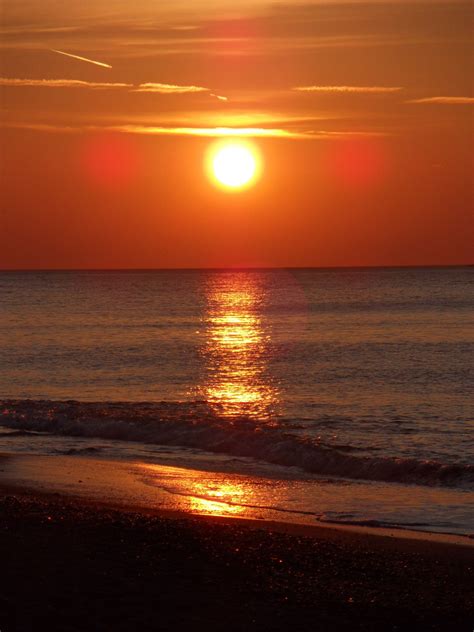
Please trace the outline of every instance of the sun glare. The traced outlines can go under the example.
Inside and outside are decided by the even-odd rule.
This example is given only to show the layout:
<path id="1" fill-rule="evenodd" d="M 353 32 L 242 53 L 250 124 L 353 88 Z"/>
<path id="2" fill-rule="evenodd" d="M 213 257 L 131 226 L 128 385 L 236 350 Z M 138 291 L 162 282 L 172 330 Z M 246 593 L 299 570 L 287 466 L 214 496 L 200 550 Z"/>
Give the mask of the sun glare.
<path id="1" fill-rule="evenodd" d="M 212 145 L 208 153 L 207 160 L 207 170 L 213 181 L 222 187 L 229 190 L 241 190 L 250 186 L 256 182 L 261 170 L 261 163 L 259 153 L 255 146 L 248 142 L 235 140 L 229 141 L 228 140 L 216 143 Z"/>

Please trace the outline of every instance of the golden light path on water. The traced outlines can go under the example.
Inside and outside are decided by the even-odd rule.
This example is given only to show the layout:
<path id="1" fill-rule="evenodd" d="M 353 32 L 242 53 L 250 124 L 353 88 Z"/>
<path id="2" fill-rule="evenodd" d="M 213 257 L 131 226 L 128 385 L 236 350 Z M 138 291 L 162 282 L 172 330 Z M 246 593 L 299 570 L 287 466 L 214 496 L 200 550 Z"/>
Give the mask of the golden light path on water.
<path id="1" fill-rule="evenodd" d="M 173 509 L 189 513 L 222 516 L 232 516 L 251 517 L 260 509 L 266 509 L 271 510 L 272 505 L 278 505 L 280 500 L 280 493 L 276 482 L 244 475 L 199 471 L 159 465 L 141 464 L 140 469 L 140 478 L 155 487 L 169 493 L 167 500 Z"/>
<path id="2" fill-rule="evenodd" d="M 270 377 L 268 367 L 269 348 L 271 340 L 269 328 L 262 314 L 266 292 L 262 277 L 233 272 L 213 275 L 206 287 L 206 300 L 207 306 L 203 321 L 204 340 L 201 352 L 205 369 L 205 377 L 199 391 L 199 396 L 206 400 L 217 415 L 232 424 L 245 423 L 243 417 L 259 424 L 270 424 L 278 403 L 278 390 Z M 256 482 L 252 477 L 224 474 L 202 473 L 195 477 L 189 472 L 184 480 L 178 476 L 172 480 L 173 493 L 181 497 L 187 512 L 219 515 L 245 515 L 256 501 Z M 263 495 L 266 505 L 272 492 L 268 488 Z M 146 469 L 151 473 L 154 467 L 150 466 Z"/>
<path id="3" fill-rule="evenodd" d="M 206 339 L 203 349 L 203 355 L 208 375 L 203 390 L 204 397 L 216 410 L 219 414 L 228 417 L 248 416 L 254 419 L 269 420 L 278 401 L 278 391 L 268 375 L 268 361 L 270 334 L 262 318 L 262 307 L 265 296 L 265 291 L 261 281 L 243 274 L 223 274 L 210 280 L 207 290 L 207 299 L 208 307 L 204 322 Z"/>
<path id="4" fill-rule="evenodd" d="M 227 482 L 216 486 L 207 484 L 200 481 L 195 481 L 192 490 L 192 496 L 189 497 L 189 504 L 188 511 L 195 513 L 203 513 L 217 515 L 236 515 L 246 513 L 246 509 L 245 504 L 250 502 L 252 497 L 252 488 L 244 485 Z"/>

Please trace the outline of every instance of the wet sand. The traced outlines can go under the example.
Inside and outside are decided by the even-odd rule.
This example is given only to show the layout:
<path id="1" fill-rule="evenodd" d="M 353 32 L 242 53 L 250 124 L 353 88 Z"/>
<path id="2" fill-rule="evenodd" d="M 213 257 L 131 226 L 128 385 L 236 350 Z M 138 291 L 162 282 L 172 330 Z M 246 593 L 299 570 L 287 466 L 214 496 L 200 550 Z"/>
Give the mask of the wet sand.
<path id="1" fill-rule="evenodd" d="M 108 505 L 92 500 L 3 488 L 0 500 L 0 558 L 2 562 L 2 586 L 0 590 L 0 629 L 4 632 L 42 629 L 55 630 L 242 630 L 472 630 L 474 608 L 474 550 L 470 547 L 425 540 L 403 539 L 339 529 L 183 514 Z"/>
<path id="2" fill-rule="evenodd" d="M 285 511 L 284 506 L 300 493 L 291 480 L 284 490 L 272 478 L 172 466 L 163 464 L 150 464 L 139 461 L 114 460 L 76 456 L 3 453 L 0 457 L 0 486 L 15 491 L 28 491 L 34 494 L 57 494 L 121 508 L 132 507 L 137 511 L 172 516 L 203 515 L 255 520 L 282 526 L 297 525 L 299 534 L 311 534 L 313 529 L 330 528 L 352 532 L 383 535 L 391 537 L 434 541 L 474 547 L 474 539 L 458 533 L 443 533 L 376 525 L 372 520 L 370 525 L 333 522 L 319 519 L 316 513 L 295 508 Z M 331 494 L 337 494 L 339 506 L 346 501 L 352 504 L 352 487 L 343 485 L 331 486 Z M 324 482 L 320 487 L 311 487 L 309 491 L 324 503 L 327 499 L 327 486 Z M 386 497 L 382 498 L 376 494 L 371 497 L 371 503 L 390 501 L 390 490 L 385 489 Z M 415 501 L 418 497 L 419 489 L 413 488 L 412 495 Z"/>

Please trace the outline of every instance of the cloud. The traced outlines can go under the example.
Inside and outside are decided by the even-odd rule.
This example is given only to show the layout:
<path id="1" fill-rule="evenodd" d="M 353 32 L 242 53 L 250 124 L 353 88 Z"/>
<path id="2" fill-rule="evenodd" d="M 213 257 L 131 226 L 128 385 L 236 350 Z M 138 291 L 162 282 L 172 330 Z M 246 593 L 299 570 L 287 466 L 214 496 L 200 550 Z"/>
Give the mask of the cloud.
<path id="1" fill-rule="evenodd" d="M 0 77 L 0 86 L 17 87 L 39 87 L 62 88 L 74 88 L 107 89 L 128 88 L 130 92 L 146 92 L 164 94 L 178 94 L 199 93 L 204 92 L 221 101 L 228 101 L 227 97 L 211 93 L 208 88 L 196 86 L 176 85 L 157 83 L 145 83 L 137 86 L 127 83 L 93 82 L 79 80 L 65 79 L 44 79 L 4 78 Z"/>
<path id="2" fill-rule="evenodd" d="M 204 87 L 191 85 L 177 85 L 161 83 L 143 83 L 133 90 L 133 92 L 144 92 L 166 94 L 181 94 L 186 93 L 209 92 L 209 89 Z"/>
<path id="3" fill-rule="evenodd" d="M 329 93 L 345 93 L 368 94 L 376 94 L 395 93 L 404 89 L 400 87 L 370 86 L 355 86 L 335 85 L 331 86 L 317 85 L 312 85 L 308 86 L 294 87 L 293 91 L 306 92 Z"/>
<path id="4" fill-rule="evenodd" d="M 176 25 L 170 27 L 171 30 L 180 31 L 192 31 L 199 30 L 200 26 L 196 25 Z"/>
<path id="5" fill-rule="evenodd" d="M 55 49 L 51 49 L 51 51 L 59 54 L 79 60 L 99 66 L 107 68 L 112 68 L 112 66 L 108 64 L 80 56 L 72 54 L 59 50 Z"/>
<path id="6" fill-rule="evenodd" d="M 210 92 L 207 88 L 196 86 L 175 85 L 156 83 L 147 83 L 141 84 L 135 87 L 134 84 L 124 83 L 92 82 L 79 80 L 61 79 L 30 79 L 8 78 L 0 78 L 0 85 L 16 87 L 41 87 L 64 88 L 81 88 L 100 89 L 129 88 L 131 92 L 147 92 L 165 94 L 180 94 L 204 92 Z M 212 94 L 212 95 L 221 100 L 227 100 L 227 98 Z"/>
<path id="7" fill-rule="evenodd" d="M 27 129 L 32 131 L 45 132 L 69 133 L 106 132 L 125 133 L 143 135 L 204 137 L 215 138 L 235 137 L 258 138 L 303 139 L 321 140 L 326 139 L 334 140 L 348 138 L 382 136 L 387 135 L 378 132 L 362 131 L 344 131 L 304 130 L 300 131 L 282 128 L 242 127 L 195 127 L 151 126 L 131 124 L 107 126 L 102 127 L 92 125 L 75 127 L 71 126 L 36 123 L 7 123 L 0 126 L 2 127 L 17 129 Z"/>
<path id="8" fill-rule="evenodd" d="M 432 97 L 418 99 L 407 101 L 407 103 L 415 103 L 420 104 L 424 103 L 447 104 L 474 104 L 474 97 L 450 96 L 438 96 Z"/>
<path id="9" fill-rule="evenodd" d="M 254 137 L 287 138 L 304 138 L 308 135 L 303 132 L 296 132 L 289 130 L 274 128 L 258 128 L 250 127 L 244 128 L 222 127 L 172 127 L 128 125 L 108 127 L 109 130 L 130 133 L 153 135 L 167 135 L 190 136 L 213 137 Z"/>
<path id="10" fill-rule="evenodd" d="M 92 82 L 78 80 L 62 79 L 29 79 L 7 78 L 0 78 L 0 86 L 19 87 L 38 87 L 61 88 L 76 88 L 99 89 L 112 89 L 133 87 L 132 84 L 120 83 L 114 83 Z"/>
<path id="11" fill-rule="evenodd" d="M 48 124 L 38 123 L 5 123 L 0 125 L 0 127 L 10 129 L 16 129 L 34 131 L 40 132 L 61 133 L 77 133 L 83 131 L 81 128 L 63 125 Z"/>

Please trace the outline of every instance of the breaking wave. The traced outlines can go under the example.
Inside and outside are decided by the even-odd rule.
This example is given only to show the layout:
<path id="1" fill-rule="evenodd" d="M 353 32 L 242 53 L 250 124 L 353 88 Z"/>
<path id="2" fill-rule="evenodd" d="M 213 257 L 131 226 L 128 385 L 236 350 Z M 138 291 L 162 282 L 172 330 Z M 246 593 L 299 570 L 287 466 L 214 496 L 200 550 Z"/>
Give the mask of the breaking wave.
<path id="1" fill-rule="evenodd" d="M 314 474 L 375 481 L 406 483 L 410 484 L 471 487 L 474 483 L 474 466 L 404 458 L 363 456 L 351 453 L 346 446 L 344 450 L 285 431 L 280 427 L 249 418 L 224 418 L 215 413 L 206 402 L 177 403 L 173 402 L 149 403 L 91 403 L 67 401 L 2 400 L 0 404 L 0 424 L 17 432 L 45 432 L 55 435 L 96 438 L 193 448 L 240 457 L 249 457 L 281 466 L 297 467 Z"/>

